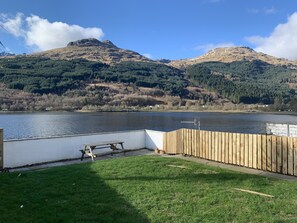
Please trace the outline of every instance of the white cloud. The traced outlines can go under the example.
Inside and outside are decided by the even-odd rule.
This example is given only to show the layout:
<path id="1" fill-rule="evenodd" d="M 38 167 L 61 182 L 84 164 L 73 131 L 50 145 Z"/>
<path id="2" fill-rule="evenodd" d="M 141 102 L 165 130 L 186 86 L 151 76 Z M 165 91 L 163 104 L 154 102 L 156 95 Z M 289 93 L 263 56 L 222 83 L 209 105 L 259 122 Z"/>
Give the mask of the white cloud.
<path id="1" fill-rule="evenodd" d="M 35 15 L 24 18 L 24 14 L 19 13 L 13 18 L 9 18 L 5 15 L 4 17 L 2 14 L 2 21 L 0 24 L 10 33 L 15 36 L 24 38 L 27 45 L 28 46 L 34 49 L 34 51 L 40 51 L 52 49 L 66 46 L 70 41 L 74 41 L 85 38 L 94 38 L 101 39 L 104 35 L 102 29 L 95 27 L 90 28 L 86 28 L 76 25 L 70 25 L 66 23 L 60 22 L 49 22 L 48 20 Z"/>
<path id="2" fill-rule="evenodd" d="M 205 53 L 211 50 L 216 48 L 231 47 L 232 47 L 236 45 L 231 42 L 226 42 L 228 43 L 219 43 L 215 44 L 211 43 L 197 46 L 193 49 L 196 50 L 201 50 Z"/>
<path id="3" fill-rule="evenodd" d="M 256 46 L 255 50 L 261 52 L 278 57 L 290 59 L 294 60 L 297 59 L 297 11 L 289 17 L 287 22 L 282 24 L 277 25 L 273 31 L 268 37 L 256 36 L 248 37 L 247 40 L 252 43 Z"/>
<path id="4" fill-rule="evenodd" d="M 1 26 L 8 32 L 17 37 L 21 36 L 22 34 L 22 30 L 21 28 L 22 24 L 22 20 L 23 14 L 21 13 L 17 13 L 15 17 L 16 18 L 10 18 L 5 14 L 0 14 L 2 22 L 0 22 Z"/>
<path id="5" fill-rule="evenodd" d="M 144 53 L 143 56 L 148 57 L 146 58 L 152 59 L 152 55 L 148 53 Z"/>

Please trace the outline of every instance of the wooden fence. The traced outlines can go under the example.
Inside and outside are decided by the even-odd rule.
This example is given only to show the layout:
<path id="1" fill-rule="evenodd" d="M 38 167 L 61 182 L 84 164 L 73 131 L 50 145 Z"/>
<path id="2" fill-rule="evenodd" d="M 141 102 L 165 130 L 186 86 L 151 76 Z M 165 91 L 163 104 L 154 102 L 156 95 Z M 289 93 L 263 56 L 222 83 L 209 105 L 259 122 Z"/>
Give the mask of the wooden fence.
<path id="1" fill-rule="evenodd" d="M 233 133 L 207 131 L 187 129 L 182 129 L 171 132 L 165 133 L 164 138 L 164 149 L 167 154 L 184 154 L 219 162 L 241 166 L 284 174 L 297 176 L 297 138 L 281 136 Z"/>
<path id="2" fill-rule="evenodd" d="M 3 168 L 3 158 L 4 154 L 3 149 L 3 129 L 0 129 L 0 170 L 4 169 Z"/>

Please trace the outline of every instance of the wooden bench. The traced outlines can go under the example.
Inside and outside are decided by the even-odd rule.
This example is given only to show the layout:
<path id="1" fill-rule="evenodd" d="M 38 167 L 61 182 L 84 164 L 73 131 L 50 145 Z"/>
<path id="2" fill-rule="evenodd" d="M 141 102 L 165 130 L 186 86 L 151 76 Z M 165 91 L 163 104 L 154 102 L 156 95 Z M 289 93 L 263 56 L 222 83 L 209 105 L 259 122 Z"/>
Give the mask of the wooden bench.
<path id="1" fill-rule="evenodd" d="M 108 142 L 101 141 L 101 142 L 90 144 L 84 144 L 84 149 L 80 150 L 82 154 L 81 160 L 83 160 L 84 156 L 87 155 L 91 157 L 93 162 L 96 156 L 93 151 L 93 150 L 98 149 L 102 149 L 109 148 L 113 151 L 118 150 L 124 150 L 124 148 L 123 143 L 125 142 L 119 141 L 106 141 Z M 117 148 L 117 145 L 120 145 L 121 147 L 122 148 Z"/>

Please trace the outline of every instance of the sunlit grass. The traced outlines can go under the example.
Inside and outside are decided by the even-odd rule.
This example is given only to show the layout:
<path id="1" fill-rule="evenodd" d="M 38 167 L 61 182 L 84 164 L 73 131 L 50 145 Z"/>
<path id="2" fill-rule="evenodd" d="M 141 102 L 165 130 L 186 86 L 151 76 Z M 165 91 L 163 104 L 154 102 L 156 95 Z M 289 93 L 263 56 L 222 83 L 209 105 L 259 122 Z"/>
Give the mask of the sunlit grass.
<path id="1" fill-rule="evenodd" d="M 233 172 L 173 158 L 168 158 L 152 156 L 141 156 L 107 160 L 29 172 L 0 174 L 0 222 L 297 222 L 297 183 L 250 175 Z M 234 188 L 241 188 L 276 196 L 271 198 L 247 193 L 235 190 Z"/>

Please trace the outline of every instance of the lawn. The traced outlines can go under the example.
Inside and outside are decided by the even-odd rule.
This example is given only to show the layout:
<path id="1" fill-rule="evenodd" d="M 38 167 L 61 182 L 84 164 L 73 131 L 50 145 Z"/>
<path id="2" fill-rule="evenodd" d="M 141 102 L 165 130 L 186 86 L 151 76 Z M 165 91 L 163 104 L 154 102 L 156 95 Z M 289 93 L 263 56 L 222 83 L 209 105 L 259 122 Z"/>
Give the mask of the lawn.
<path id="1" fill-rule="evenodd" d="M 93 163 L 86 163 L 21 173 L 6 173 L 0 174 L 0 222 L 125 222 L 261 222 L 297 222 L 297 183 L 234 172 L 178 159 L 155 156 L 139 156 L 98 161 Z M 235 188 L 250 190 L 275 196 L 272 198 L 248 193 L 236 190 Z"/>

